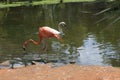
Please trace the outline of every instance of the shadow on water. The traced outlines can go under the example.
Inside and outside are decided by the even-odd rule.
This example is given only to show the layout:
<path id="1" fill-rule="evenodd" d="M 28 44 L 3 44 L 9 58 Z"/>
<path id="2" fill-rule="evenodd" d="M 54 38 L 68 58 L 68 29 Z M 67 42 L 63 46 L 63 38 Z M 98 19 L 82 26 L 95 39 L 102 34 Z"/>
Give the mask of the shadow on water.
<path id="1" fill-rule="evenodd" d="M 25 7 L 21 7 L 2 9 L 0 11 L 0 58 L 0 62 L 9 61 L 11 62 L 9 63 L 15 63 L 16 66 L 20 64 L 21 65 L 28 63 L 28 66 L 33 61 L 37 61 L 41 63 L 47 63 L 51 62 L 54 63 L 65 64 L 74 63 L 82 65 L 103 65 L 116 66 L 120 66 L 119 41 L 120 40 L 118 35 L 120 34 L 119 29 L 119 23 L 117 23 L 113 25 L 115 27 L 110 27 L 110 28 L 103 31 L 102 31 L 108 23 L 107 21 L 100 23 L 95 24 L 97 20 L 98 20 L 106 15 L 102 15 L 104 14 L 97 16 L 93 15 L 93 14 L 102 9 L 106 7 L 106 5 L 100 6 L 98 6 L 98 3 L 68 3 L 64 4 L 58 4 L 44 5 Z M 64 30 L 65 35 L 62 42 L 58 42 L 58 40 L 53 38 L 49 39 L 48 51 L 44 53 L 41 53 L 40 50 L 41 49 L 44 42 L 44 41 L 39 45 L 38 46 L 31 44 L 28 45 L 27 50 L 27 54 L 23 54 L 25 53 L 22 49 L 23 42 L 31 38 L 37 41 L 38 39 L 38 35 L 33 34 L 37 32 L 39 27 L 42 26 L 46 25 L 51 27 L 57 30 L 57 26 L 60 21 L 62 21 L 66 22 L 67 26 L 67 30 Z"/>

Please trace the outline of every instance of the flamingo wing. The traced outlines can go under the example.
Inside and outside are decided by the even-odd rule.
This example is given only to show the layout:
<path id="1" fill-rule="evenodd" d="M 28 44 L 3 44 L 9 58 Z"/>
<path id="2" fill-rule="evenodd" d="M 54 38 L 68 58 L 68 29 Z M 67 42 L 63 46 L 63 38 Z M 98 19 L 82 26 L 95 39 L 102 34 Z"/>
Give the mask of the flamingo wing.
<path id="1" fill-rule="evenodd" d="M 59 35 L 60 33 L 60 32 L 52 28 L 48 27 L 42 27 L 39 29 L 39 33 L 43 38 L 56 37 L 53 35 Z"/>

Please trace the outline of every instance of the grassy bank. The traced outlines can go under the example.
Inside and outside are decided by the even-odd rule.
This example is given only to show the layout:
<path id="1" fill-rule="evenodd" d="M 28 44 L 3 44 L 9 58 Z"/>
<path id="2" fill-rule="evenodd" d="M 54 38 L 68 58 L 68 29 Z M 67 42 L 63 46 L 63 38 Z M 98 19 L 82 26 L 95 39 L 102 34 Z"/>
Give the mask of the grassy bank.
<path id="1" fill-rule="evenodd" d="M 41 1 L 34 1 L 31 3 L 27 2 L 29 1 L 19 2 L 14 2 L 10 4 L 0 3 L 0 8 L 12 7 L 25 6 L 31 5 L 35 5 L 48 4 L 55 4 L 60 3 L 60 0 L 52 0 L 54 1 L 48 0 L 43 0 Z M 96 1 L 94 0 L 63 0 L 63 3 L 76 2 L 87 2 Z"/>
<path id="2" fill-rule="evenodd" d="M 49 0 L 42 0 L 40 1 L 34 1 L 31 3 L 27 2 L 29 1 L 18 2 L 14 2 L 10 4 L 8 3 L 0 3 L 0 8 L 14 7 L 23 6 L 35 5 L 48 4 L 55 4 L 60 3 L 60 0 L 51 0 L 53 1 Z M 63 3 L 76 2 L 92 2 L 97 0 L 63 0 Z M 114 1 L 112 0 L 107 0 L 110 1 Z"/>

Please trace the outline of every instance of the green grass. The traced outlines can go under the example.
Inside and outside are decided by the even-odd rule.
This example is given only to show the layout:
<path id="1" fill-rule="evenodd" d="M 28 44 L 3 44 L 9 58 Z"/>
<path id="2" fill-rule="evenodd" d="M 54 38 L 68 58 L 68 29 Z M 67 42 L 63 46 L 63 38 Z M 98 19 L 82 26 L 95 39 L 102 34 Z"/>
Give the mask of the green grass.
<path id="1" fill-rule="evenodd" d="M 26 2 L 18 2 L 10 4 L 0 3 L 0 8 L 13 7 L 21 6 L 25 5 Z"/>
<path id="2" fill-rule="evenodd" d="M 26 1 L 22 2 L 15 2 L 11 4 L 0 3 L 0 8 L 12 7 L 25 6 L 31 5 L 35 5 L 48 4 L 56 4 L 60 2 L 60 0 L 44 0 L 40 1 L 33 1 L 30 5 L 30 3 Z M 64 3 L 73 2 L 92 2 L 97 0 L 63 0 Z"/>
<path id="3" fill-rule="evenodd" d="M 89 2 L 94 1 L 96 0 L 64 0 L 64 2 Z"/>
<path id="4" fill-rule="evenodd" d="M 0 3 L 0 8 L 12 7 L 25 6 L 30 5 L 34 5 L 47 4 L 54 4 L 59 3 L 58 0 L 53 1 L 49 1 L 46 0 L 42 1 L 35 1 L 31 3 L 27 2 L 28 1 L 22 2 L 15 2 L 11 4 Z"/>
<path id="5" fill-rule="evenodd" d="M 32 3 L 32 5 L 36 5 L 45 4 L 55 4 L 59 3 L 59 0 L 49 1 L 50 0 L 45 0 L 43 1 L 36 1 Z"/>

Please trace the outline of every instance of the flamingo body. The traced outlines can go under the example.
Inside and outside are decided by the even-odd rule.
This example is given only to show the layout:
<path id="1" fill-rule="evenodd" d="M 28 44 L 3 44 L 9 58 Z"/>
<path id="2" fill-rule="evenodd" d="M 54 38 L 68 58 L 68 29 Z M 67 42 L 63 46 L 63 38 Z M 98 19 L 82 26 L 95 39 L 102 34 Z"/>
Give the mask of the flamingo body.
<path id="1" fill-rule="evenodd" d="M 48 27 L 44 26 L 46 27 L 40 27 L 39 30 L 39 35 L 43 38 L 44 38 L 56 37 L 56 35 L 60 37 L 59 33 L 60 35 L 60 32 L 52 28 Z"/>
<path id="2" fill-rule="evenodd" d="M 39 40 L 37 41 L 32 40 L 34 39 L 30 39 L 24 42 L 23 47 L 24 51 L 25 50 L 29 42 L 31 42 L 36 45 L 40 44 L 43 39 L 54 37 L 58 39 L 60 41 L 62 41 L 62 39 L 60 35 L 62 32 L 63 34 L 61 27 L 62 26 L 66 25 L 65 24 L 64 22 L 60 22 L 58 26 L 59 30 L 59 31 L 56 30 L 52 28 L 46 26 L 42 27 L 40 27 L 38 32 L 39 32 L 38 36 L 39 34 Z M 47 44 L 45 44 L 43 49 L 46 49 Z"/>

